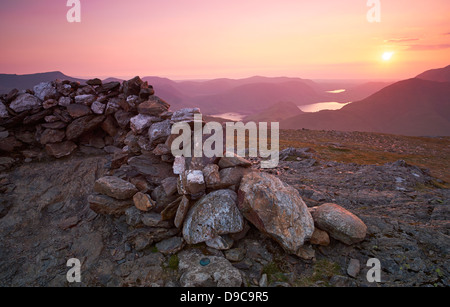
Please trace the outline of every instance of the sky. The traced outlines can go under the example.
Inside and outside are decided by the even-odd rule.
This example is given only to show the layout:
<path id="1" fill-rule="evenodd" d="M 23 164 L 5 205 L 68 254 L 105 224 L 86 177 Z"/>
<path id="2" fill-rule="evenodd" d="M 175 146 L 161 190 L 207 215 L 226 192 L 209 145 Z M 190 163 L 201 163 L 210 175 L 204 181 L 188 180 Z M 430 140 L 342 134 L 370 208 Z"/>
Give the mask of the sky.
<path id="1" fill-rule="evenodd" d="M 366 15 L 370 9 L 366 0 L 139 0 L 81 0 L 81 22 L 68 23 L 67 12 L 72 8 L 67 6 L 67 0 L 0 0 L 0 73 L 25 74 L 52 71 L 60 71 L 73 77 L 110 77 L 157 76 L 179 79 L 243 78 L 256 75 L 297 77 L 315 79 L 406 79 L 432 68 L 444 67 L 450 64 L 450 0 L 381 0 L 380 22 L 369 22 Z M 383 54 L 391 52 L 392 58 L 383 61 Z"/>

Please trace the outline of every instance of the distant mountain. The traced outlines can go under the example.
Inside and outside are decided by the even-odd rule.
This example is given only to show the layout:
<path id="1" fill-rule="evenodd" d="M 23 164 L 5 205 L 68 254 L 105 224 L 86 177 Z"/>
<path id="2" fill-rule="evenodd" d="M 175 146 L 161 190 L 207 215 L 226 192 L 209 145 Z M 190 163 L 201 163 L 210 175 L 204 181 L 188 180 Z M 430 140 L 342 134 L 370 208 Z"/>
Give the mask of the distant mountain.
<path id="1" fill-rule="evenodd" d="M 434 82 L 415 78 L 398 82 L 385 88 L 365 99 L 350 104 L 337 111 L 323 111 L 315 113 L 307 113 L 290 118 L 281 122 L 281 128 L 290 129 L 298 129 L 303 128 L 321 130 L 363 131 L 418 136 L 427 136 L 431 135 L 450 136 L 450 82 Z"/>
<path id="2" fill-rule="evenodd" d="M 326 101 L 323 95 L 318 94 L 313 88 L 301 81 L 289 81 L 280 83 L 251 83 L 231 88 L 231 89 L 215 95 L 206 95 L 192 96 L 188 99 L 186 104 L 200 107 L 203 113 L 212 115 L 228 112 L 238 112 L 244 114 L 252 114 L 257 113 L 269 107 L 275 103 L 281 101 L 290 101 L 297 105 L 313 104 L 317 102 Z"/>
<path id="3" fill-rule="evenodd" d="M 247 122 L 251 121 L 256 122 L 278 122 L 293 116 L 299 115 L 303 113 L 298 107 L 298 106 L 291 102 L 279 102 L 262 111 L 248 116 L 243 119 L 243 122 Z"/>
<path id="4" fill-rule="evenodd" d="M 329 96 L 331 100 L 329 101 L 344 102 L 349 102 L 358 101 L 368 97 L 371 95 L 392 84 L 392 82 L 367 82 L 365 83 L 350 87 L 344 92 L 340 93 L 332 94 Z"/>
<path id="5" fill-rule="evenodd" d="M 4 94 L 15 88 L 21 90 L 32 89 L 36 85 L 42 82 L 46 82 L 53 81 L 57 79 L 64 80 L 77 81 L 83 83 L 87 80 L 75 78 L 65 75 L 62 72 L 56 71 L 52 72 L 41 73 L 21 75 L 11 74 L 0 74 L 0 94 Z"/>
<path id="6" fill-rule="evenodd" d="M 442 82 L 450 82 L 450 64 L 449 66 L 442 68 L 437 69 L 433 69 L 426 71 L 423 73 L 418 75 L 416 78 L 433 81 Z"/>
<path id="7" fill-rule="evenodd" d="M 292 81 L 299 82 L 306 84 L 314 88 L 316 85 L 313 81 L 305 79 L 298 78 L 282 77 L 272 77 L 254 76 L 247 78 L 239 79 L 235 79 L 221 78 L 209 80 L 201 81 L 183 81 L 177 82 L 178 89 L 189 95 L 193 96 L 202 95 L 210 95 L 219 94 L 230 90 L 237 87 L 250 84 L 265 83 L 279 84 Z"/>
<path id="8" fill-rule="evenodd" d="M 124 81 L 125 80 L 113 77 L 108 77 L 110 78 L 107 78 L 101 81 L 104 83 L 115 82 L 120 82 L 120 83 Z"/>

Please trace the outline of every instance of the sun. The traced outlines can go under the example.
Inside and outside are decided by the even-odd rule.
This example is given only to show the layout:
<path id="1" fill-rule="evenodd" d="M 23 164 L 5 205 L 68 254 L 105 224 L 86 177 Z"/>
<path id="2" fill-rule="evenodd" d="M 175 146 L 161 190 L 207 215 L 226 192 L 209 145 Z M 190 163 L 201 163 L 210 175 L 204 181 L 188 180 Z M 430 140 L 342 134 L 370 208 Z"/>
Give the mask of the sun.
<path id="1" fill-rule="evenodd" d="M 394 52 L 384 52 L 382 56 L 383 61 L 387 61 L 391 60 L 391 59 L 394 54 Z"/>

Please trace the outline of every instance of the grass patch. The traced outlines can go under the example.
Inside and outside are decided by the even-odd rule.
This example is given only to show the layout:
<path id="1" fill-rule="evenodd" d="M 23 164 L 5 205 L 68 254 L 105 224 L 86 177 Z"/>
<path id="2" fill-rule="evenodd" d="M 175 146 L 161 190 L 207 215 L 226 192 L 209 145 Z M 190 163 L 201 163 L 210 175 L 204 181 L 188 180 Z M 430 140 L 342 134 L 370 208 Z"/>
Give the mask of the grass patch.
<path id="1" fill-rule="evenodd" d="M 322 281 L 324 286 L 330 286 L 329 281 L 333 276 L 340 274 L 341 269 L 339 265 L 326 259 L 323 259 L 316 262 L 314 266 L 313 273 L 310 275 L 296 281 L 295 285 L 299 287 L 307 287 L 314 286 L 317 282 Z"/>
<path id="2" fill-rule="evenodd" d="M 278 264 L 274 262 L 269 263 L 263 267 L 262 273 L 267 275 L 268 283 L 277 282 L 288 282 L 288 277 L 286 276 L 284 271 L 280 268 Z"/>
<path id="3" fill-rule="evenodd" d="M 351 152 L 351 149 L 346 148 L 342 148 L 338 147 L 328 146 L 328 150 L 332 151 L 333 152 Z"/>
<path id="4" fill-rule="evenodd" d="M 177 271 L 179 267 L 179 258 L 177 254 L 175 254 L 171 256 L 170 257 L 167 264 L 167 268 L 172 270 Z"/>
<path id="5" fill-rule="evenodd" d="M 414 137 L 376 133 L 359 133 L 361 132 L 337 133 L 324 131 L 304 130 L 280 130 L 280 140 L 279 144 L 281 150 L 289 147 L 300 148 L 309 147 L 315 151 L 315 156 L 318 160 L 325 161 L 334 161 L 344 163 L 354 163 L 362 165 L 379 165 L 400 160 L 404 160 L 409 164 L 417 166 L 429 170 L 432 176 L 441 179 L 444 183 L 437 183 L 436 188 L 449 188 L 450 184 L 450 170 L 448 161 L 450 156 L 450 137 L 435 138 L 421 137 Z M 342 147 L 330 146 L 330 143 L 340 143 Z"/>

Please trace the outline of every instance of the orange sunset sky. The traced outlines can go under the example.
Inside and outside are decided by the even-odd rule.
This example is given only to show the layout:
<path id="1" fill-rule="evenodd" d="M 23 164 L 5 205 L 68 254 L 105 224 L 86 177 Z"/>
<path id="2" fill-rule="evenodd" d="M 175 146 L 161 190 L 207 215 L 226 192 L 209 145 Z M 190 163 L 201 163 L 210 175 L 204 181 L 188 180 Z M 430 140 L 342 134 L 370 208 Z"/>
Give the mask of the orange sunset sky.
<path id="1" fill-rule="evenodd" d="M 368 23 L 366 16 L 368 11 L 367 0 L 226 0 L 81 0 L 81 23 L 68 23 L 66 15 L 69 8 L 66 0 L 0 0 L 0 26 L 1 30 L 0 59 L 0 73 L 24 74 L 59 70 L 70 76 L 83 77 L 109 77 L 158 76 L 176 79 L 198 79 L 224 77 L 239 78 L 253 75 L 298 77 L 316 79 L 403 79 L 412 77 L 428 69 L 450 65 L 450 0 L 381 0 L 381 23 Z M 391 60 L 382 60 L 385 52 L 393 52 Z"/>

